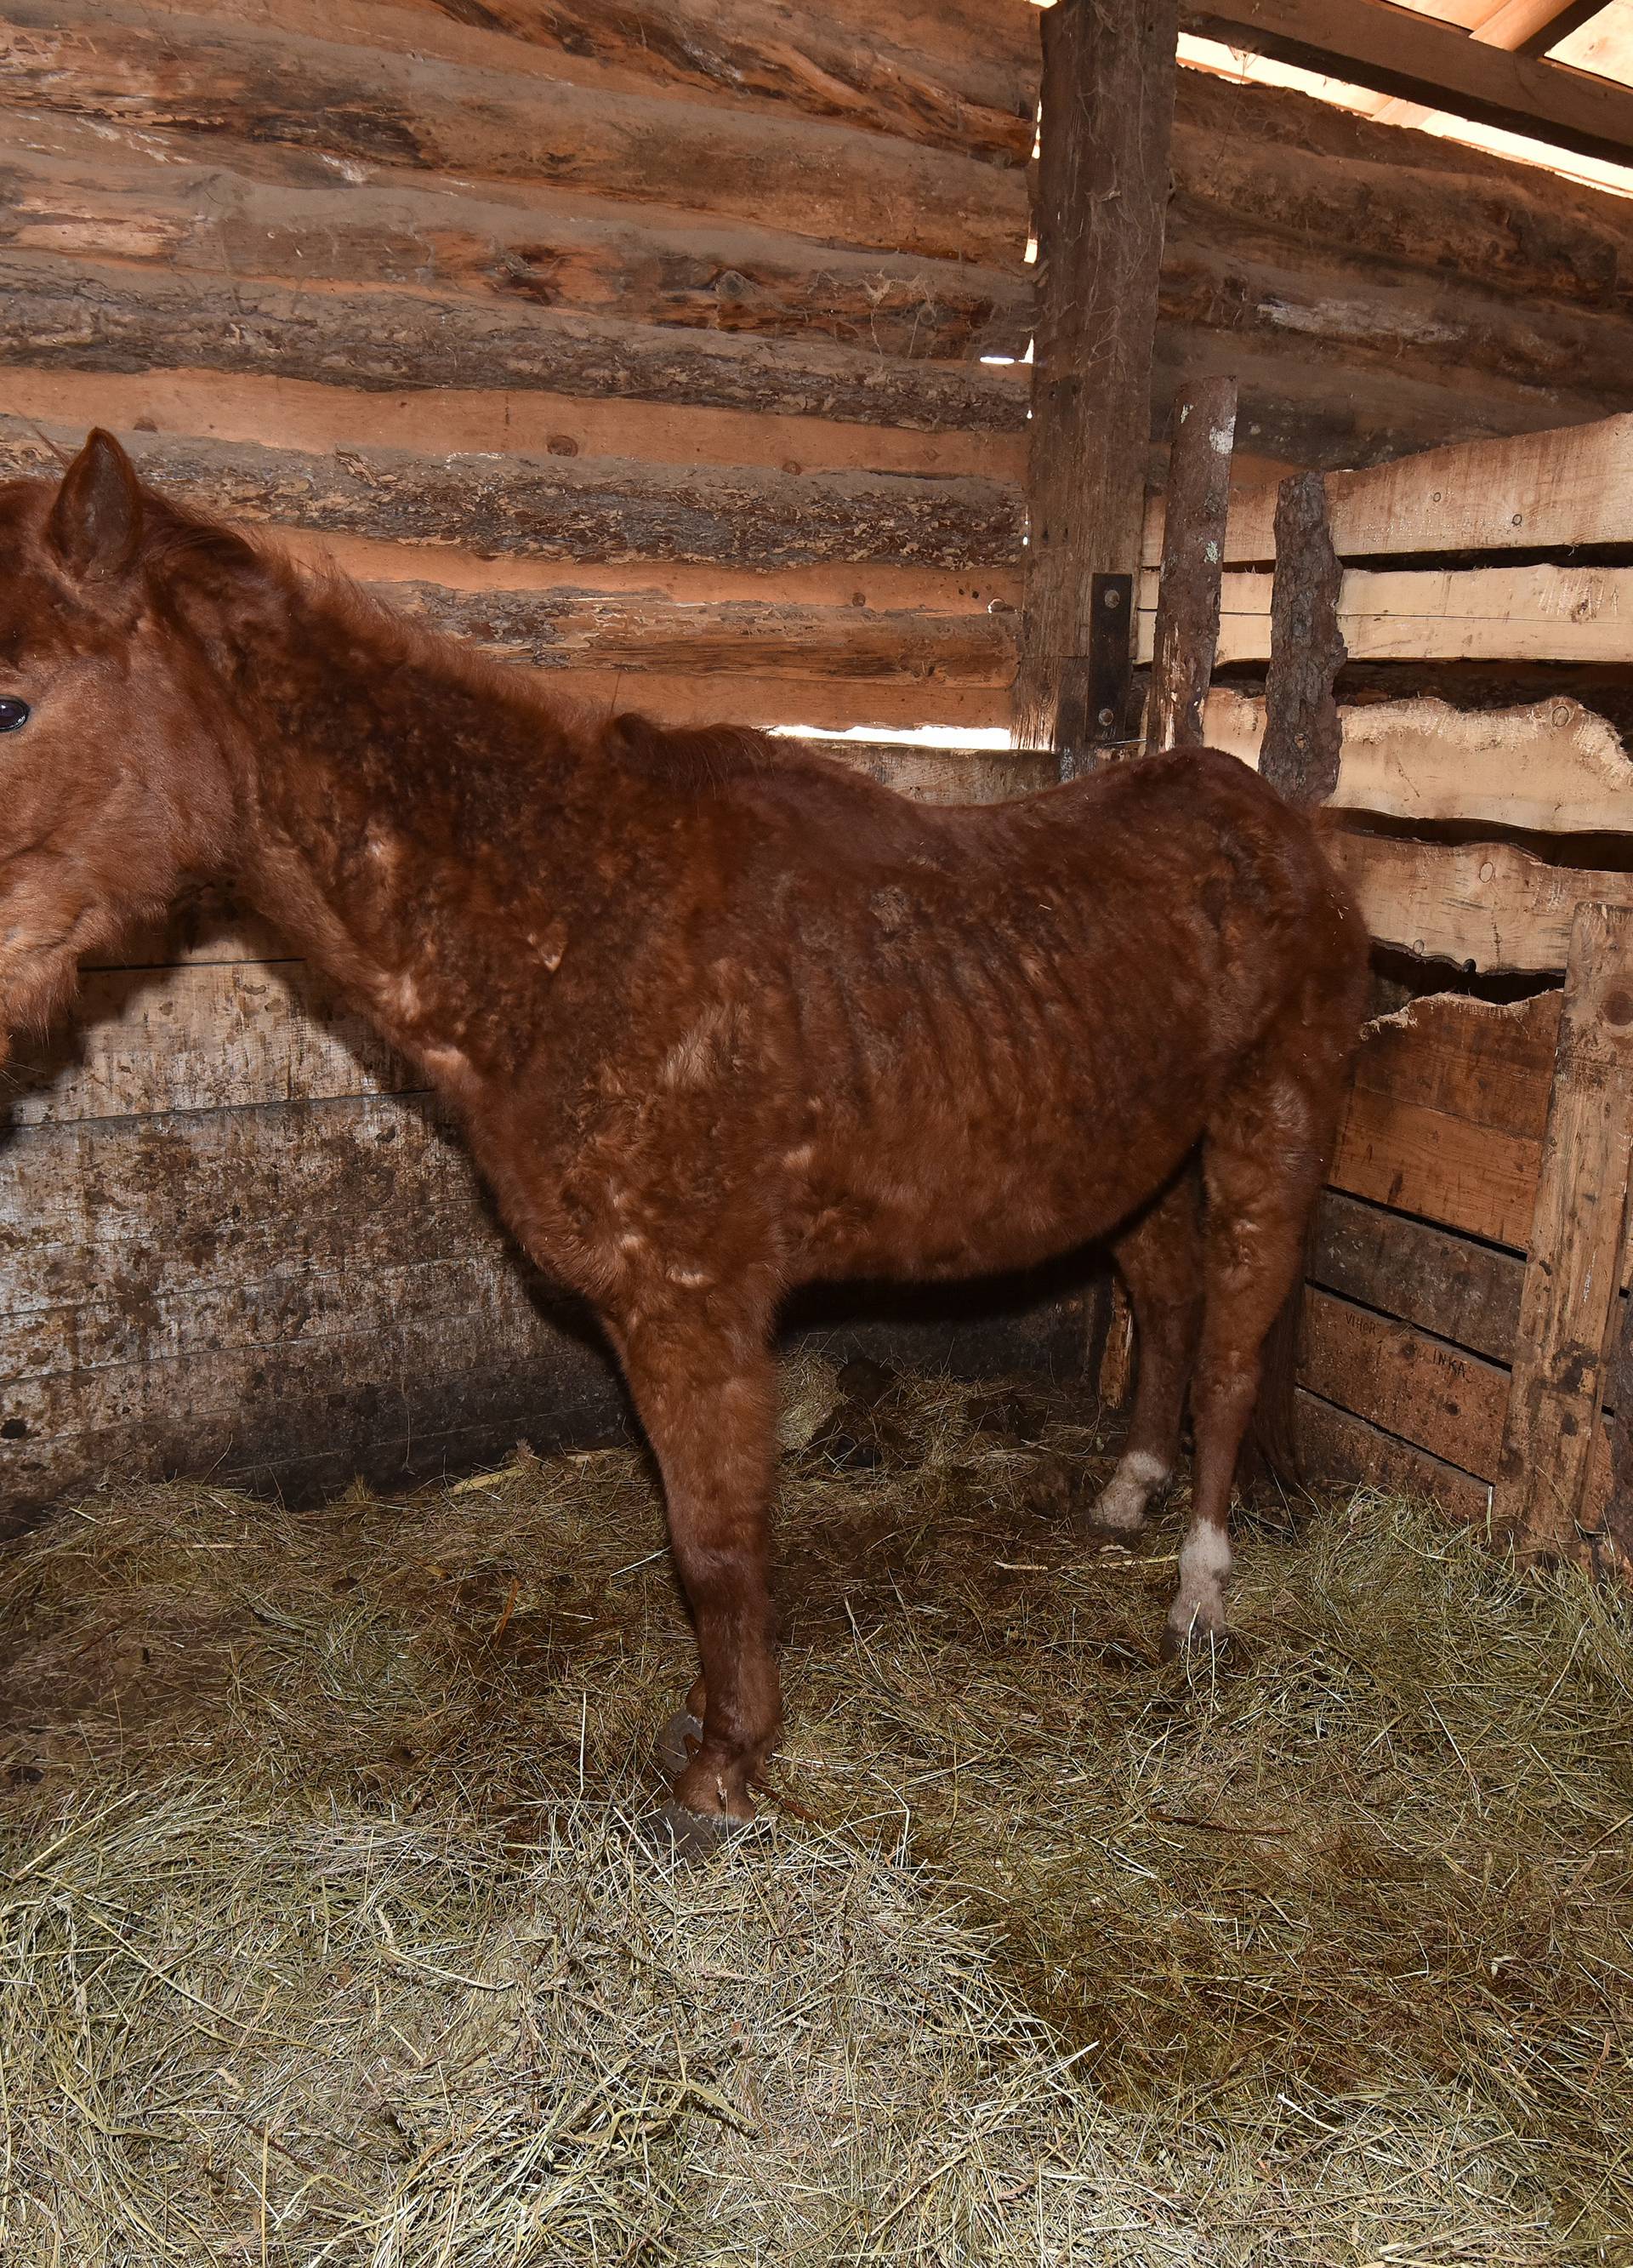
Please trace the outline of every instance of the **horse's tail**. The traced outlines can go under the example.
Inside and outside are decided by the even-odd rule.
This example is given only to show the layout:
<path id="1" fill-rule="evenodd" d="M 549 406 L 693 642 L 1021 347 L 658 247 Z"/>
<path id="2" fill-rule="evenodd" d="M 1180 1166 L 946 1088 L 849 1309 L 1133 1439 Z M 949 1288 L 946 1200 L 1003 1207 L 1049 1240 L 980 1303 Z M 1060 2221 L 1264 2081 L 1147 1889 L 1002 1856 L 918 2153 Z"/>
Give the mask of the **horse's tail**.
<path id="1" fill-rule="evenodd" d="M 1298 1336 L 1305 1288 L 1315 1231 L 1313 1215 L 1301 1251 L 1298 1271 L 1261 1350 L 1261 1385 L 1244 1445 L 1241 1476 L 1246 1486 L 1267 1483 L 1284 1490 L 1302 1490 L 1306 1477 L 1298 1443 L 1295 1394 Z"/>

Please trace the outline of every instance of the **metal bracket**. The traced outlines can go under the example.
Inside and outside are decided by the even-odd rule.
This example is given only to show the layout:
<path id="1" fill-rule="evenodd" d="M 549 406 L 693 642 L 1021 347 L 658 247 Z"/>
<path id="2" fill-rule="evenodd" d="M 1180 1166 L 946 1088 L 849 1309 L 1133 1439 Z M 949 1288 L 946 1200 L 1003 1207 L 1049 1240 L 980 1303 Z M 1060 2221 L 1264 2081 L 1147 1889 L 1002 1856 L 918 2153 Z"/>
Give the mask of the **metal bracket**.
<path id="1" fill-rule="evenodd" d="M 1133 657 L 1134 577 L 1129 573 L 1100 573 L 1092 577 L 1086 657 L 1075 658 L 1063 666 L 1057 711 L 1057 745 L 1063 779 L 1095 769 L 1107 753 L 1131 740 L 1128 726 Z"/>

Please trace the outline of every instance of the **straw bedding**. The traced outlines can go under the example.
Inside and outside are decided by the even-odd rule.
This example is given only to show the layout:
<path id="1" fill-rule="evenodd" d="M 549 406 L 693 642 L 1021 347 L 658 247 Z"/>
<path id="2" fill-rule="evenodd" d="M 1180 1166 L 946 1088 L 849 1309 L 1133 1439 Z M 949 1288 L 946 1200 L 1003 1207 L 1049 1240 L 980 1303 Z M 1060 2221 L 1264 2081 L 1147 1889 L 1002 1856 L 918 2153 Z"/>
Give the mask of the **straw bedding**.
<path id="1" fill-rule="evenodd" d="M 229 2262 L 446 2268 L 530 2263 L 1276 2264 L 1633 2263 L 1633 1613 L 1571 1575 L 1516 1578 L 1425 1508 L 1363 1493 L 1243 1527 L 1234 1608 L 1243 1646 L 1221 1667 L 1161 1668 L 1155 1654 L 1182 1499 L 1132 1554 L 1076 1542 L 1068 1515 L 1106 1464 L 1068 1401 L 851 1374 L 809 1365 L 790 1384 L 778 1552 L 791 1720 L 764 1824 L 705 1867 L 666 1873 L 630 1828 L 653 1789 L 652 1744 L 690 1675 L 689 1643 L 646 1467 L 633 1453 L 513 1462 L 477 1483 L 294 1516 L 210 1486 L 111 1488 L 10 1548 L 0 1579 L 11 1664 L 0 1705 L 0 2255 L 20 2268 Z"/>

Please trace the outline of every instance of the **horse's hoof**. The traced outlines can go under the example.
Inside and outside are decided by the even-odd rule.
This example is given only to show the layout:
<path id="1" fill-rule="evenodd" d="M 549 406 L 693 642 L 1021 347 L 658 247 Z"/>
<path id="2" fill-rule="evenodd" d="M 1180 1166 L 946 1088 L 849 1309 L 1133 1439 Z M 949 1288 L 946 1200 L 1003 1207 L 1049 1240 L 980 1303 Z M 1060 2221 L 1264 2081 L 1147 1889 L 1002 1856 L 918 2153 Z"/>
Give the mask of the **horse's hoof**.
<path id="1" fill-rule="evenodd" d="M 702 1725 L 699 1719 L 684 1707 L 673 1712 L 659 1732 L 656 1745 L 658 1762 L 670 1781 L 677 1779 L 690 1762 L 702 1738 Z"/>
<path id="2" fill-rule="evenodd" d="M 672 1800 L 636 1822 L 636 1837 L 666 1869 L 707 1864 L 754 1823 L 724 1813 L 701 1815 Z"/>
<path id="3" fill-rule="evenodd" d="M 1168 1664 L 1184 1656 L 1200 1660 L 1205 1657 L 1222 1666 L 1239 1655 L 1239 1641 L 1230 1629 L 1213 1631 L 1195 1626 L 1184 1630 L 1165 1624 L 1159 1648 L 1160 1660 Z"/>

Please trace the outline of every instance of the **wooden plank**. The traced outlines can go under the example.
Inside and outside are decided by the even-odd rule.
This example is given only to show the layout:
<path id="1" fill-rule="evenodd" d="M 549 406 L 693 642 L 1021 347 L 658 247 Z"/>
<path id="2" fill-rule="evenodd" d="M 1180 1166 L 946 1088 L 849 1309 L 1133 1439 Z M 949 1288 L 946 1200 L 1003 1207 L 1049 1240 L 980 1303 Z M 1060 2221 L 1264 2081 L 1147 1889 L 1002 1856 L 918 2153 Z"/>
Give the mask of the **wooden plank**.
<path id="1" fill-rule="evenodd" d="M 1000 265 L 820 242 L 770 227 L 594 197 L 526 182 L 480 184 L 394 169 L 371 180 L 263 179 L 254 172 L 259 152 L 174 136 L 114 144 L 66 118 L 11 151 L 0 185 L 0 241 L 66 261 L 134 260 L 155 274 L 189 274 L 199 289 L 219 278 L 459 292 L 666 326 L 711 328 L 796 342 L 825 338 L 879 355 L 928 361 L 1025 353 L 1031 329 L 1032 278 L 1018 255 Z"/>
<path id="2" fill-rule="evenodd" d="M 1313 1284 L 1504 1365 L 1512 1362 L 1519 1322 L 1524 1263 L 1515 1255 L 1497 1250 L 1328 1189 L 1319 1204 L 1309 1275 Z"/>
<path id="3" fill-rule="evenodd" d="M 1505 1368 L 1316 1288 L 1307 1291 L 1301 1309 L 1298 1375 L 1306 1390 L 1486 1481 L 1496 1471 L 1510 1378 Z"/>
<path id="4" fill-rule="evenodd" d="M 178 968 L 94 971 L 85 977 L 73 1020 L 42 1048 L 24 1047 L 10 1069 L 18 1085 L 10 1100 L 13 1123 L 26 1126 L 175 1110 L 193 1110 L 412 1090 L 424 1082 L 391 1054 L 364 1019 L 346 1010 L 318 974 L 296 960 L 275 963 L 215 962 Z"/>
<path id="5" fill-rule="evenodd" d="M 1335 828 L 1327 838 L 1328 854 L 1355 892 L 1371 932 L 1377 939 L 1423 958 L 1448 961 L 1494 973 L 1563 970 L 1566 965 L 1570 925 L 1576 904 L 1585 898 L 1621 906 L 1633 906 L 1633 874 L 1554 866 L 1506 842 L 1458 845 L 1412 842 Z"/>
<path id="6" fill-rule="evenodd" d="M 1183 10 L 1185 28 L 1318 73 L 1570 151 L 1622 164 L 1633 160 L 1633 93 L 1620 85 L 1477 43 L 1412 9 L 1386 5 L 1384 0 L 1200 0 Z"/>
<path id="7" fill-rule="evenodd" d="M 484 456 L 425 457 L 388 450 L 333 457 L 139 433 L 121 436 L 143 476 L 205 510 L 240 523 L 280 522 L 320 533 L 360 534 L 422 545 L 463 545 L 518 557 L 606 560 L 659 558 L 758 567 L 866 558 L 947 567 L 1012 559 L 1020 553 L 1020 497 L 998 484 L 972 480 L 935 482 L 862 473 L 803 476 L 751 469 L 639 466 L 622 460 Z M 80 437 L 0 417 L 0 474 L 26 475 L 53 472 Z"/>
<path id="8" fill-rule="evenodd" d="M 1330 1176 L 1334 1186 L 1357 1197 L 1521 1250 L 1530 1232 L 1541 1145 L 1486 1129 L 1430 1108 L 1358 1087 L 1352 1092 Z"/>
<path id="9" fill-rule="evenodd" d="M 1459 443 L 1365 469 L 1329 475 L 1328 500 L 1335 544 L 1342 557 L 1627 544 L 1633 522 L 1633 413 L 1557 430 Z M 1226 560 L 1241 564 L 1272 560 L 1275 490 L 1268 487 L 1237 500 L 1227 529 Z"/>
<path id="10" fill-rule="evenodd" d="M 1633 1140 L 1633 909 L 1584 903 L 1573 921 L 1551 1099 L 1526 1268 L 1513 1384 L 1493 1499 L 1494 1527 L 1526 1558 L 1575 1550 L 1593 1432 L 1603 1393 L 1607 1342 L 1621 1280 Z"/>
<path id="11" fill-rule="evenodd" d="M 1276 521 L 1276 556 L 1271 591 L 1270 660 L 1265 695 L 1266 722 L 1258 765 L 1262 777 L 1290 801 L 1310 807 L 1326 801 L 1338 778 L 1341 735 L 1333 684 L 1346 658 L 1346 644 L 1339 624 L 1340 572 L 1328 530 L 1322 475 L 1309 471 L 1282 482 Z"/>
<path id="12" fill-rule="evenodd" d="M 1238 387 L 1231 379 L 1214 379 L 1182 388 L 1176 401 L 1165 503 L 1165 527 L 1151 682 L 1147 711 L 1146 748 L 1150 755 L 1202 742 L 1203 711 L 1216 651 L 1220 608 L 1220 566 L 1230 494 Z"/>
<path id="13" fill-rule="evenodd" d="M 1026 602 L 1014 697 L 1014 741 L 1023 748 L 1054 751 L 1064 762 L 1090 740 L 1086 666 L 1094 577 L 1137 569 L 1151 414 L 1151 369 L 1168 181 L 1168 154 L 1176 72 L 1176 0 L 1158 0 L 1135 10 L 1103 7 L 1095 0 L 1061 0 L 1044 18 L 1039 207 L 1040 294 L 1033 382 Z"/>
<path id="14" fill-rule="evenodd" d="M 1623 1575 L 1633 1574 L 1633 1300 L 1623 1300 L 1610 1336 L 1613 1344 L 1607 1372 L 1607 1399 L 1615 1411 L 1598 1454 L 1592 1460 L 1579 1524 L 1598 1535 L 1597 1550 L 1601 1562 L 1614 1561 Z"/>
<path id="15" fill-rule="evenodd" d="M 1441 993 L 1416 998 L 1393 1013 L 1372 1020 L 1365 1028 L 1354 1073 L 1356 1086 L 1464 1119 L 1472 1124 L 1539 1143 L 1544 1137 L 1563 996 L 1552 989 L 1517 1002 L 1499 1004 L 1465 995 Z"/>
<path id="16" fill-rule="evenodd" d="M 1360 1485 L 1435 1502 L 1453 1517 L 1483 1527 L 1488 1516 L 1490 1491 L 1487 1484 L 1301 1388 L 1294 1393 L 1298 1440 L 1308 1478 L 1317 1483 Z"/>
<path id="17" fill-rule="evenodd" d="M 383 391 L 438 387 L 510 389 L 606 400 L 626 399 L 925 430 L 1019 434 L 1027 422 L 1024 372 L 913 362 L 810 338 L 768 342 L 754 337 L 519 304 L 488 295 L 390 290 L 314 291 L 245 277 L 203 287 L 199 278 L 38 254 L 0 255 L 7 320 L 0 330 L 0 365 L 52 371 L 142 373 L 176 367 Z"/>
<path id="18" fill-rule="evenodd" d="M 1563 694 L 1543 701 L 1501 710 L 1462 710 L 1429 696 L 1344 706 L 1339 711 L 1341 741 L 1338 778 L 1329 800 L 1335 809 L 1368 812 L 1417 822 L 1476 821 L 1531 833 L 1633 833 L 1633 769 L 1621 734 L 1607 718 Z M 1257 767 L 1266 711 L 1262 699 L 1221 686 L 1210 693 L 1204 714 L 1204 738 Z"/>
<path id="19" fill-rule="evenodd" d="M 232 134 L 247 141 L 327 154 L 357 167 L 406 165 L 479 180 L 519 179 L 768 225 L 814 239 L 948 258 L 1019 263 L 1026 240 L 1028 202 L 1023 169 L 836 122 L 586 85 L 580 77 L 527 77 L 292 36 L 272 28 L 217 23 L 200 14 L 162 16 L 140 0 L 4 0 L 0 24 L 13 33 L 0 92 L 10 104 L 159 128 Z"/>
<path id="20" fill-rule="evenodd" d="M 1402 659 L 1617 662 L 1626 658 L 1633 620 L 1633 568 L 1570 568 L 1544 563 L 1520 568 L 1496 567 L 1455 570 L 1349 570 L 1342 577 L 1338 597 L 1338 626 L 1351 661 Z M 1221 664 L 1269 659 L 1273 647 L 1270 578 L 1261 573 L 1230 573 L 1224 578 L 1218 658 Z M 1140 609 L 1139 659 L 1149 661 L 1153 649 L 1156 586 L 1148 575 Z"/>

